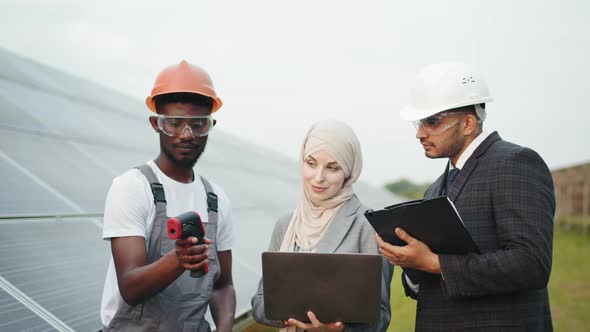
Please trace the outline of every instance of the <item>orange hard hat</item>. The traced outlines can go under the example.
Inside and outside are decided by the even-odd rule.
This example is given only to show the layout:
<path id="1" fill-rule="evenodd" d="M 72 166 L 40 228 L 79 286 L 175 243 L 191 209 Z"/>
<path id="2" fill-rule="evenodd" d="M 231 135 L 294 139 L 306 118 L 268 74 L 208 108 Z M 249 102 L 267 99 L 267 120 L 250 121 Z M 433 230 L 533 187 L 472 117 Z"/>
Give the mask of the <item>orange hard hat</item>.
<path id="1" fill-rule="evenodd" d="M 212 81 L 209 75 L 205 70 L 198 66 L 191 64 L 184 60 L 178 64 L 172 65 L 161 71 L 157 77 L 153 88 L 150 95 L 146 98 L 146 104 L 151 111 L 157 112 L 153 98 L 159 95 L 182 92 L 200 94 L 212 98 L 213 102 L 212 113 L 217 111 L 222 105 L 221 99 L 217 97 Z"/>

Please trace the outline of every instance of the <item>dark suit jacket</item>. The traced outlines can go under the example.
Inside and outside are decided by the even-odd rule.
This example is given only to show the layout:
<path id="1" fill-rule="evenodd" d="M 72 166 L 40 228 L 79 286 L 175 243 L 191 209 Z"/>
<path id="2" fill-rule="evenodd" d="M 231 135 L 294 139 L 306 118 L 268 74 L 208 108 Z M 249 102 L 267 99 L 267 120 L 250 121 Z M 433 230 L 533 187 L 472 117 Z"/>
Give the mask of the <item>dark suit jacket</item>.
<path id="1" fill-rule="evenodd" d="M 438 330 L 455 331 L 475 330 L 496 331 L 552 331 L 552 325 L 547 288 L 552 260 L 553 221 L 555 205 L 552 177 L 548 168 L 540 156 L 532 150 L 504 141 L 494 132 L 484 140 L 467 161 L 449 190 L 448 196 L 455 204 L 467 228 L 482 254 L 456 255 L 439 255 L 443 280 L 421 284 L 418 296 L 416 326 L 416 331 L 434 331 Z M 441 195 L 446 182 L 446 171 L 426 190 L 425 199 Z"/>
<path id="2" fill-rule="evenodd" d="M 362 253 L 379 254 L 374 230 L 363 214 L 367 210 L 356 196 L 353 196 L 338 212 L 318 245 L 316 252 L 321 253 Z M 381 299 L 381 312 L 380 319 L 372 324 L 345 324 L 345 330 L 355 332 L 386 332 L 390 319 L 390 287 L 393 271 L 392 267 L 387 260 L 383 259 Z M 256 321 L 265 325 L 283 327 L 282 322 L 267 320 L 264 313 L 264 292 L 261 278 L 257 293 L 252 297 L 253 316 Z M 268 251 L 279 251 L 283 239 L 292 216 L 292 213 L 279 219 L 274 228 Z"/>

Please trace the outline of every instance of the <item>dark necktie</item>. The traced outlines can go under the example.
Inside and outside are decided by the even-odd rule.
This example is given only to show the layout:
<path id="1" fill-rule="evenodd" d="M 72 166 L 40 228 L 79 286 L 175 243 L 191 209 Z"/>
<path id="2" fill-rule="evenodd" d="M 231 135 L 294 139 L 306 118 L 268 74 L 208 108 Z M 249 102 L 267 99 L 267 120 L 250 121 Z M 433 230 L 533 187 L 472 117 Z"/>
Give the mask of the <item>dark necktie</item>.
<path id="1" fill-rule="evenodd" d="M 460 170 L 456 168 L 455 168 L 451 170 L 450 169 L 449 175 L 448 173 L 445 189 L 445 194 L 448 195 L 449 193 L 449 191 Z"/>

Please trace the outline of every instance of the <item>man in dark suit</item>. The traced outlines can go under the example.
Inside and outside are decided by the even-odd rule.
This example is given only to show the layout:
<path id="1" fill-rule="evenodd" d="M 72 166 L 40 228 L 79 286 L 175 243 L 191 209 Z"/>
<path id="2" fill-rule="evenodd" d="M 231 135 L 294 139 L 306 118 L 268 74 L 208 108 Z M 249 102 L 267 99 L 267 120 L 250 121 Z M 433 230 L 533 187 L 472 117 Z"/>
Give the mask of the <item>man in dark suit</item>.
<path id="1" fill-rule="evenodd" d="M 428 158 L 448 158 L 449 162 L 445 171 L 426 191 L 425 198 L 447 195 L 453 202 L 480 252 L 463 255 L 435 254 L 425 244 L 397 227 L 396 235 L 406 242 L 407 246 L 393 246 L 376 237 L 381 251 L 393 264 L 430 273 L 433 277 L 418 283 L 404 274 L 402 280 L 407 295 L 417 299 L 416 331 L 552 331 L 552 324 L 547 287 L 551 269 L 555 200 L 551 174 L 543 159 L 533 150 L 502 140 L 498 133 L 484 131 L 485 103 L 491 101 L 487 85 L 481 76 L 473 67 L 460 63 L 443 63 L 426 67 L 418 76 L 410 105 L 401 111 L 402 118 L 413 121 L 417 128 L 417 136 Z"/>

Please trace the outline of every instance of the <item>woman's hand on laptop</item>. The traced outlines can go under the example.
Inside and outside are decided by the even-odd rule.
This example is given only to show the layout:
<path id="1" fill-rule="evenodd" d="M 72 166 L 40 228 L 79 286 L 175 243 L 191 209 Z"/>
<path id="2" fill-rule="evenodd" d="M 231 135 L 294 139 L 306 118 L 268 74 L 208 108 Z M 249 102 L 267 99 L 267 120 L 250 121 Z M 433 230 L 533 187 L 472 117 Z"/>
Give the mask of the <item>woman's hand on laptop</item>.
<path id="1" fill-rule="evenodd" d="M 344 324 L 341 322 L 324 323 L 320 322 L 312 311 L 308 311 L 307 314 L 310 320 L 310 323 L 305 323 L 292 318 L 284 322 L 285 325 L 290 326 L 295 326 L 304 329 L 308 331 L 321 332 L 326 331 L 326 332 L 330 331 L 335 331 L 339 332 L 344 331 Z"/>

